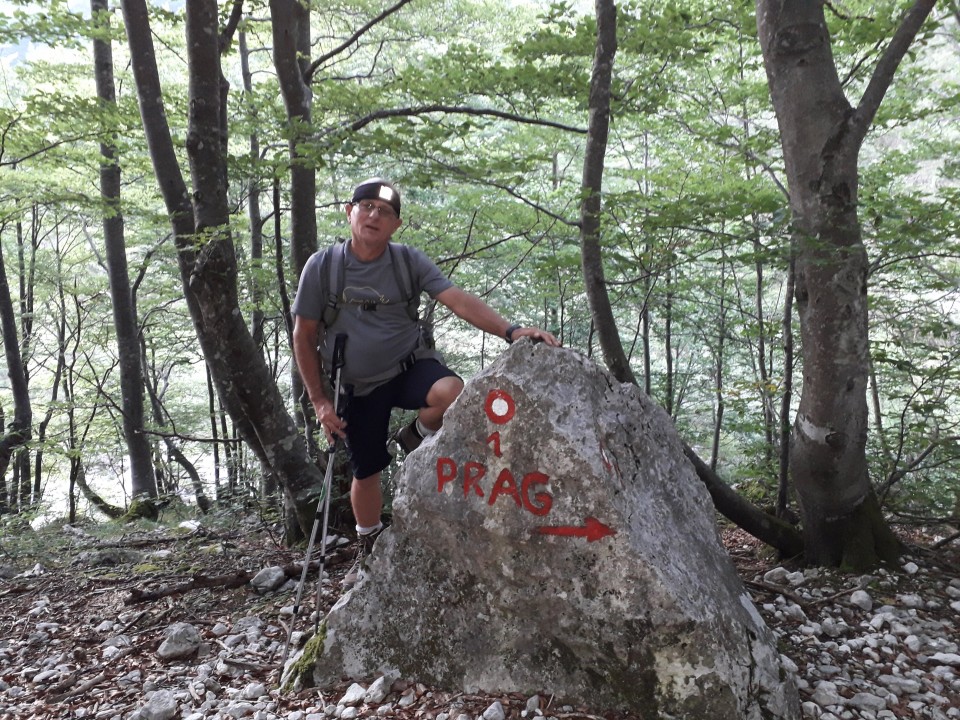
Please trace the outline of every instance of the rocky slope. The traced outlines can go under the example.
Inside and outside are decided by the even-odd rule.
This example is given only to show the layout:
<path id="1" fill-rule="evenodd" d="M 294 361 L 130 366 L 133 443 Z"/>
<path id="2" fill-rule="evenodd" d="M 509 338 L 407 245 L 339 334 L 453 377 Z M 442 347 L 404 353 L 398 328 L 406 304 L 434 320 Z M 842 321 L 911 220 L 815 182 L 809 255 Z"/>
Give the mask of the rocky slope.
<path id="1" fill-rule="evenodd" d="M 523 717 L 628 719 L 626 715 L 595 708 L 572 707 L 548 696 L 479 696 L 420 685 L 416 678 L 342 685 L 323 695 L 314 690 L 282 694 L 278 689 L 280 659 L 286 639 L 302 554 L 281 549 L 266 525 L 254 518 L 230 525 L 188 524 L 178 528 L 126 528 L 122 536 L 108 537 L 69 526 L 34 536 L 28 531 L 0 538 L 0 718 L 95 718 L 105 720 L 152 720 L 218 718 L 310 720 L 380 717 L 410 720 L 498 720 Z M 823 719 L 960 718 L 960 551 L 954 542 L 935 552 L 913 544 L 900 565 L 865 576 L 783 567 L 765 558 L 757 541 L 732 529 L 723 538 L 762 615 L 778 636 L 782 651 L 796 669 L 805 717 Z M 323 598 L 324 610 L 336 601 L 352 548 L 346 546 L 331 557 Z M 316 573 L 312 573 L 293 635 L 296 645 L 310 632 Z M 278 583 L 279 590 L 255 590 Z"/>

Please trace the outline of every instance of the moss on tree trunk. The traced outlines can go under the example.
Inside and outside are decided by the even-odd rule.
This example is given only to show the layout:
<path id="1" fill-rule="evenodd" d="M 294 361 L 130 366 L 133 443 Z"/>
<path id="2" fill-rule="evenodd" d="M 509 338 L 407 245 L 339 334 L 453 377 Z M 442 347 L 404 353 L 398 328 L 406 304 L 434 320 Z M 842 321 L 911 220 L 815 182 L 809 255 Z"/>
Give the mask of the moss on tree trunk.
<path id="1" fill-rule="evenodd" d="M 893 563 L 898 559 L 901 551 L 901 544 L 884 519 L 876 495 L 871 491 L 852 512 L 844 516 L 822 520 L 804 517 L 805 560 L 808 564 L 840 568 L 852 572 L 864 572 L 875 568 L 882 563 Z"/>

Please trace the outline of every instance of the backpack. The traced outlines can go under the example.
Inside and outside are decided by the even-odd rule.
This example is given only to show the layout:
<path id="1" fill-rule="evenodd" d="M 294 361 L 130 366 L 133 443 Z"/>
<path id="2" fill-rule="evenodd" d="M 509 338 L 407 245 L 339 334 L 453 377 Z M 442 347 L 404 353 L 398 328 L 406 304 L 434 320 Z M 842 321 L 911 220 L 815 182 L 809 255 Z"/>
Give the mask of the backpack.
<path id="1" fill-rule="evenodd" d="M 341 298 L 345 283 L 345 264 L 346 242 L 341 242 L 327 249 L 322 258 L 320 271 L 321 277 L 326 270 L 328 294 L 327 301 L 323 311 L 322 322 L 327 328 L 331 327 L 339 314 Z M 409 246 L 390 242 L 387 246 L 396 280 L 406 307 L 406 311 L 411 320 L 421 326 L 421 332 L 425 331 L 419 312 L 421 298 L 419 288 L 415 288 Z M 401 257 L 403 262 L 397 262 L 397 252 Z"/>

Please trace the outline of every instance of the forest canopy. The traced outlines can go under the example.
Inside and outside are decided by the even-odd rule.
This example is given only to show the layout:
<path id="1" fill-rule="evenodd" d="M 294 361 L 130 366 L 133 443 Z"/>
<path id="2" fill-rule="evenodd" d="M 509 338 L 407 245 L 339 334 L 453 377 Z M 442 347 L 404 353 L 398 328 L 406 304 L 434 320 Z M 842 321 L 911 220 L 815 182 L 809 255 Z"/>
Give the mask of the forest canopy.
<path id="1" fill-rule="evenodd" d="M 424 249 L 452 279 L 517 321 L 550 329 L 568 346 L 605 360 L 584 278 L 582 201 L 599 17 L 592 4 L 559 2 L 548 5 L 500 0 L 300 3 L 211 3 L 219 37 L 220 124 L 206 142 L 223 149 L 223 219 L 207 224 L 199 193 L 197 67 L 184 3 L 146 4 L 174 163 L 194 169 L 185 182 L 195 219 L 194 229 L 227 227 L 236 266 L 236 304 L 268 378 L 303 427 L 289 340 L 289 305 L 305 256 L 345 235 L 343 207 L 355 182 L 377 174 L 391 178 L 404 192 L 404 223 L 396 239 Z M 248 430 L 228 405 L 184 289 L 209 257 L 205 238 L 186 243 L 175 223 L 143 112 L 142 48 L 124 30 L 136 4 L 83 2 L 0 2 L 0 298 L 6 354 L 0 388 L 4 449 L 0 512 L 75 518 L 128 506 L 138 491 L 131 477 L 123 355 L 114 318 L 117 271 L 127 276 L 135 356 L 143 392 L 143 428 L 155 491 L 193 504 L 241 498 L 278 508 L 278 478 L 263 469 L 269 451 L 251 449 Z M 794 502 L 784 461 L 808 371 L 794 296 L 797 252 L 818 251 L 798 241 L 781 117 L 775 109 L 754 7 L 740 3 L 631 1 L 618 4 L 597 240 L 616 334 L 637 383 L 674 417 L 682 437 L 707 467 L 756 504 L 785 509 Z M 936 6 L 914 35 L 859 148 L 853 203 L 866 264 L 865 472 L 886 516 L 900 523 L 957 522 L 960 511 L 958 204 L 958 11 L 956 2 Z M 914 2 L 851 2 L 815 4 L 825 20 L 839 90 L 857 107 Z M 439 348 L 465 378 L 492 361 L 503 341 L 474 331 L 440 308 L 431 313 Z M 106 98 L 95 74 L 94 41 L 112 48 L 113 99 Z M 118 219 L 126 270 L 112 264 L 107 226 Z M 103 193 L 103 169 L 117 167 L 117 197 Z"/>

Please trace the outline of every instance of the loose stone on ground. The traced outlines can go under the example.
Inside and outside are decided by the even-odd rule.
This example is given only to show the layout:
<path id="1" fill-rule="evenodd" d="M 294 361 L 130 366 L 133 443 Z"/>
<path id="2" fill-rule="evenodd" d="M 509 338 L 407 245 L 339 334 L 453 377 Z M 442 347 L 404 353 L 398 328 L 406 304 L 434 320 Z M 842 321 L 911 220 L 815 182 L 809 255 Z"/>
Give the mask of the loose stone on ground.
<path id="1" fill-rule="evenodd" d="M 108 575 L 86 578 L 69 565 L 62 568 L 30 562 L 0 581 L 0 718 L 145 720 L 150 713 L 164 714 L 174 701 L 174 718 L 189 720 L 228 720 L 236 717 L 263 720 L 325 720 L 348 717 L 451 720 L 478 720 L 497 702 L 508 718 L 571 718 L 573 713 L 600 717 L 604 709 L 568 707 L 545 695 L 486 696 L 461 694 L 419 684 L 416 678 L 364 680 L 362 697 L 353 706 L 342 702 L 349 683 L 326 693 L 281 694 L 277 689 L 277 666 L 287 630 L 279 609 L 292 603 L 294 590 L 284 589 L 260 595 L 248 588 L 185 595 L 168 604 L 124 605 L 129 590 L 144 583 L 132 564 L 111 567 Z M 806 569 L 799 585 L 785 579 L 797 569 L 783 568 L 781 583 L 765 582 L 765 572 L 778 569 L 758 557 L 758 544 L 740 531 L 726 530 L 725 544 L 786 657 L 784 667 L 798 677 L 804 717 L 822 720 L 960 720 L 960 631 L 955 603 L 960 602 L 959 554 L 955 548 L 904 558 L 904 566 L 859 577 Z M 251 571 L 301 560 L 298 552 L 278 551 L 264 559 L 267 535 L 248 531 L 226 562 Z M 194 657 L 163 661 L 157 653 L 169 629 L 182 621 L 194 626 L 202 641 Z M 183 548 L 159 561 L 170 579 L 188 558 Z M 343 567 L 333 567 L 324 600 L 334 603 Z M 311 630 L 310 607 L 299 617 L 298 633 Z M 870 598 L 869 610 L 856 601 L 858 590 Z M 225 559 L 211 558 L 210 570 L 223 570 Z M 609 714 L 610 720 L 631 720 L 627 715 Z M 69 694 L 92 682 L 82 694 Z"/>

